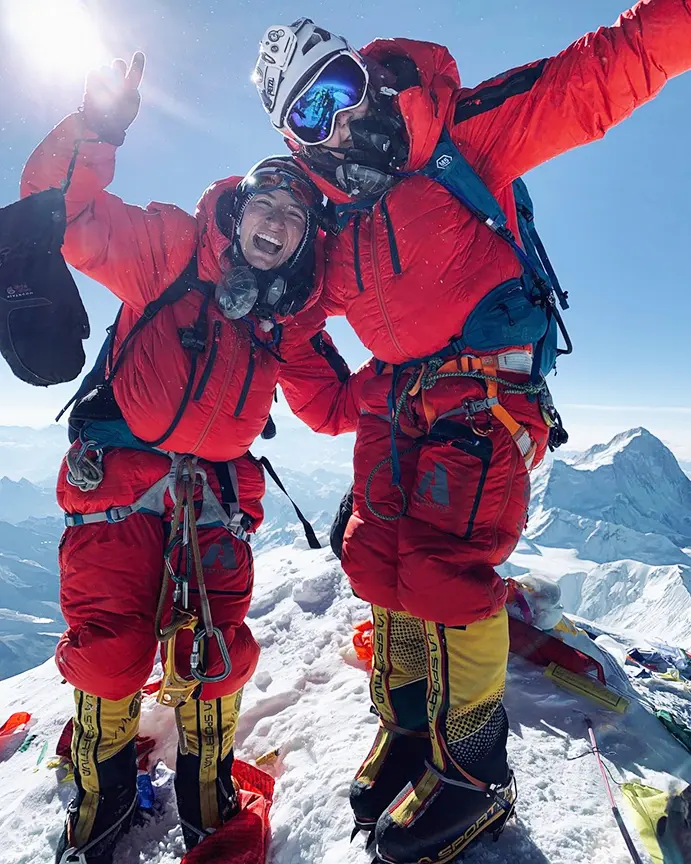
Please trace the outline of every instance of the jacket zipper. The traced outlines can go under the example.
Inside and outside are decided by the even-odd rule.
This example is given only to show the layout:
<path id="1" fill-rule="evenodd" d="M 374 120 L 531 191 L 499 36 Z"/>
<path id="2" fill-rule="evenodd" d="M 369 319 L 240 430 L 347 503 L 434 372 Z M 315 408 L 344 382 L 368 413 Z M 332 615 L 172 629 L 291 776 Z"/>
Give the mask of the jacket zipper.
<path id="1" fill-rule="evenodd" d="M 372 220 L 371 231 L 371 243 L 373 270 L 375 289 L 379 306 L 383 317 L 387 327 L 388 334 L 392 342 L 400 354 L 407 357 L 406 353 L 402 348 L 397 339 L 393 331 L 392 323 L 386 309 L 381 289 L 379 263 L 378 259 L 376 239 L 376 220 L 375 216 L 376 204 L 372 211 L 371 220 Z"/>
<path id="2" fill-rule="evenodd" d="M 255 347 L 251 343 L 246 374 L 241 391 L 233 416 L 237 418 L 240 414 L 245 403 L 253 378 L 255 363 Z"/>
<path id="3" fill-rule="evenodd" d="M 213 409 L 203 430 L 191 452 L 196 453 L 206 438 L 208 433 L 224 403 L 230 380 L 238 354 L 239 344 L 236 339 L 235 345 L 235 349 L 231 357 L 228 358 L 224 379 Z"/>
<path id="4" fill-rule="evenodd" d="M 387 232 L 390 254 L 393 270 L 396 275 L 400 275 L 402 271 L 398 249 L 393 226 L 388 209 L 385 195 L 381 200 L 381 209 Z"/>
<path id="5" fill-rule="evenodd" d="M 213 335 L 213 339 L 208 358 L 196 389 L 193 396 L 193 401 L 198 402 L 201 398 L 203 394 L 214 366 L 220 340 L 222 323 L 219 319 L 214 322 Z"/>
<path id="6" fill-rule="evenodd" d="M 359 250 L 360 227 L 361 215 L 357 214 L 354 221 L 353 248 L 355 275 L 358 289 L 360 293 L 364 292 L 364 287 L 360 265 Z"/>

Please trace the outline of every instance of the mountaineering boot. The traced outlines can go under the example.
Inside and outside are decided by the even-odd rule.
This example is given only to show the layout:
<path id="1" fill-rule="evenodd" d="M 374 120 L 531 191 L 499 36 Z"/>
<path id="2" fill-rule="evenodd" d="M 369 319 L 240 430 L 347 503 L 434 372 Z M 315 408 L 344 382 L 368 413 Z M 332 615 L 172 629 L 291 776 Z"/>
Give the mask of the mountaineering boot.
<path id="1" fill-rule="evenodd" d="M 498 835 L 513 812 L 516 796 L 515 781 L 507 763 L 506 747 L 508 723 L 502 702 L 508 653 L 508 627 L 506 611 L 502 610 L 498 615 L 463 627 L 447 627 L 431 622 L 424 622 L 427 639 L 428 665 L 427 707 L 431 744 L 431 756 L 422 775 L 405 788 L 378 820 L 375 835 L 377 856 L 385 864 L 444 864 L 451 861 L 485 831 Z"/>
<path id="2" fill-rule="evenodd" d="M 65 827 L 56 851 L 56 864 L 113 864 L 114 850 L 119 837 L 130 827 L 137 801 L 137 772 L 135 739 L 138 730 L 141 702 L 140 692 L 117 701 L 104 699 L 75 689 L 76 712 L 73 723 L 72 755 L 77 793 L 68 808 Z"/>
<path id="3" fill-rule="evenodd" d="M 417 780 L 424 770 L 425 761 L 431 757 L 426 708 L 427 666 L 423 621 L 407 614 L 374 606 L 373 661 L 370 690 L 374 710 L 380 718 L 380 724 L 371 750 L 355 776 L 350 789 L 350 801 L 357 829 L 373 830 L 379 817 L 407 783 Z"/>
<path id="4" fill-rule="evenodd" d="M 238 791 L 232 777 L 233 746 L 241 702 L 242 690 L 234 694 L 210 700 L 191 699 L 181 707 L 180 712 L 188 750 L 186 754 L 178 751 L 176 766 L 175 787 L 179 813 L 185 844 L 188 852 L 210 833 L 238 813 Z"/>

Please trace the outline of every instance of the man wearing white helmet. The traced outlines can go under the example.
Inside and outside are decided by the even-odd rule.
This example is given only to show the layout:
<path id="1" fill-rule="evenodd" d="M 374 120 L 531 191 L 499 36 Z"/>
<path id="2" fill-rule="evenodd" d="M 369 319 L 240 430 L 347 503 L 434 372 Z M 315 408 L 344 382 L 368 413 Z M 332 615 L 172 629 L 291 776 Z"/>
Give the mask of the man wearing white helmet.
<path id="1" fill-rule="evenodd" d="M 556 155 L 596 139 L 658 93 L 668 79 L 691 68 L 691 8 L 687 0 L 642 0 L 615 23 L 574 43 L 558 55 L 506 72 L 472 89 L 462 88 L 455 61 L 443 46 L 405 39 L 377 40 L 360 51 L 307 19 L 267 29 L 254 76 L 266 111 L 300 163 L 333 204 L 338 232 L 328 241 L 324 304 L 329 313 L 344 315 L 380 363 L 380 374 L 366 385 L 357 432 L 353 513 L 345 532 L 341 560 L 357 595 L 373 604 L 375 645 L 371 695 L 381 722 L 373 746 L 350 788 L 357 827 L 376 830 L 377 855 L 385 864 L 442 864 L 453 859 L 486 829 L 497 833 L 511 814 L 517 793 L 506 755 L 508 724 L 502 703 L 508 648 L 506 588 L 495 570 L 513 551 L 525 524 L 530 493 L 529 471 L 557 441 L 558 421 L 543 378 L 554 364 L 559 316 L 554 297 L 567 304 L 557 282 L 528 253 L 530 202 L 519 201 L 518 177 Z M 465 197 L 451 172 L 468 180 Z"/>

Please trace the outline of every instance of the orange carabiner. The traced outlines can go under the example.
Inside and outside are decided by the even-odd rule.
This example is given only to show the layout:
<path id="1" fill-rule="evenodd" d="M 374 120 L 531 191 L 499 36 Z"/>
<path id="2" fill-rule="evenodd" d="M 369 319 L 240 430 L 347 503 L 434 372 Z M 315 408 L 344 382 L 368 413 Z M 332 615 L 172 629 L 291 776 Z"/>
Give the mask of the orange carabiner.
<path id="1" fill-rule="evenodd" d="M 469 414 L 468 418 L 470 427 L 474 434 L 479 437 L 488 437 L 493 431 L 493 427 L 491 421 L 491 416 L 488 416 L 488 426 L 483 428 L 477 426 L 474 415 Z"/>

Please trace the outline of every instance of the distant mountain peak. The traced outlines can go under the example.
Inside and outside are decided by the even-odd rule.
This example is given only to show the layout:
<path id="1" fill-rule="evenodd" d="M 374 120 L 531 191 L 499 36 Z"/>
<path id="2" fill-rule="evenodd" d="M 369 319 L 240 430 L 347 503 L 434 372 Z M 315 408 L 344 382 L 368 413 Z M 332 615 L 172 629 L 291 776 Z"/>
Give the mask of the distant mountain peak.
<path id="1" fill-rule="evenodd" d="M 688 558 L 681 550 L 691 546 L 691 481 L 681 469 L 671 451 L 645 428 L 637 427 L 617 435 L 606 444 L 596 446 L 566 462 L 556 460 L 535 472 L 529 533 L 533 538 L 549 532 L 549 544 L 584 549 L 590 535 L 600 543 L 595 560 L 604 561 L 614 551 L 601 544 L 606 537 L 615 538 L 620 547 L 617 557 L 629 557 L 648 562 L 671 563 Z M 623 534 L 619 528 L 626 529 L 634 534 Z"/>
<path id="2" fill-rule="evenodd" d="M 672 452 L 665 446 L 663 442 L 643 427 L 636 427 L 616 435 L 608 443 L 595 445 L 582 454 L 575 457 L 570 461 L 571 466 L 580 470 L 595 470 L 604 465 L 611 464 L 620 455 L 642 455 L 659 460 L 665 460 L 678 466 Z"/>

